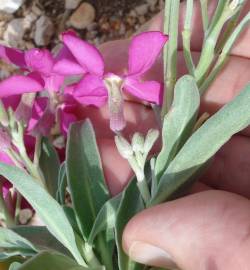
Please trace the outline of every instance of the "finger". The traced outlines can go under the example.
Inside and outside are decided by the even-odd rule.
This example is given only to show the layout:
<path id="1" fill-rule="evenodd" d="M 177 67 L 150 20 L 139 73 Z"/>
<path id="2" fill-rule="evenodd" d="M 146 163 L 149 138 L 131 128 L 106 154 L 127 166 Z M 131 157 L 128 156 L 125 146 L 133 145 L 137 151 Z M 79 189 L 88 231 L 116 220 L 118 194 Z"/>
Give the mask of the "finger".
<path id="1" fill-rule="evenodd" d="M 175 263 L 180 269 L 199 270 L 204 269 L 223 270 L 248 269 L 250 262 L 249 252 L 250 244 L 250 232 L 249 234 L 250 223 L 249 200 L 235 194 L 219 191 L 205 191 L 148 209 L 134 217 L 128 224 L 125 229 L 123 236 L 123 246 L 125 250 L 130 256 L 134 260 L 144 264 L 160 267 L 173 267 Z"/>
<path id="2" fill-rule="evenodd" d="M 241 195 L 247 197 L 245 198 L 250 198 L 250 183 L 249 179 L 250 173 L 250 139 L 247 137 L 238 135 L 240 136 L 235 136 L 227 143 L 222 147 L 216 155 L 210 167 L 202 178 L 202 182 L 203 182 L 212 187 L 218 189 L 233 192 Z"/>

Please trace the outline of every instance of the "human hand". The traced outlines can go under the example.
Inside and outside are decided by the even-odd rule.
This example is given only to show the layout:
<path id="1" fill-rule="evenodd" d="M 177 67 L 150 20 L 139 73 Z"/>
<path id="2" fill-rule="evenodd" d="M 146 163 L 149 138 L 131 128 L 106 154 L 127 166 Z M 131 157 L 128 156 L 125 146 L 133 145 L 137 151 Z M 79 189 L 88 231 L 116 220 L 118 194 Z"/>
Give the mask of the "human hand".
<path id="1" fill-rule="evenodd" d="M 248 269 L 250 262 L 249 256 L 250 240 L 249 232 L 250 224 L 250 206 L 249 202 L 250 194 L 250 149 L 249 128 L 239 134 L 235 135 L 216 155 L 212 165 L 197 185 L 193 189 L 193 194 L 186 197 L 145 210 L 130 221 L 124 232 L 124 248 L 133 259 L 146 264 L 163 267 L 172 266 L 168 256 L 182 269 L 194 270 L 207 269 L 215 270 L 226 269 Z M 205 95 L 202 100 L 201 113 L 205 111 L 212 114 L 229 101 L 249 82 L 250 58 L 249 42 L 250 38 L 250 29 L 248 28 L 241 37 L 234 48 L 229 62 Z M 131 171 L 126 161 L 121 158 L 115 148 L 112 134 L 108 129 L 108 125 L 103 119 L 108 120 L 108 112 L 104 107 L 99 113 L 95 110 L 89 114 L 96 126 L 98 140 L 102 155 L 106 177 L 112 193 L 117 194 L 127 182 L 131 175 Z M 140 104 L 128 101 L 125 106 L 125 115 L 128 125 L 126 132 L 135 131 L 144 132 L 155 125 L 154 115 L 151 110 Z M 122 71 L 127 58 L 128 39 L 105 44 L 100 48 L 108 65 L 109 71 Z M 194 58 L 198 58 L 202 43 L 202 29 L 198 1 L 196 1 L 193 29 L 192 46 Z M 141 30 L 161 30 L 162 24 L 162 14 L 159 14 Z M 146 77 L 162 80 L 162 65 L 160 60 Z M 179 76 L 185 73 L 183 58 L 180 44 L 179 63 Z M 210 0 L 210 12 L 212 12 L 217 1 Z M 245 8 L 245 12 L 250 11 L 250 1 Z M 182 15 L 185 8 L 182 4 Z"/>

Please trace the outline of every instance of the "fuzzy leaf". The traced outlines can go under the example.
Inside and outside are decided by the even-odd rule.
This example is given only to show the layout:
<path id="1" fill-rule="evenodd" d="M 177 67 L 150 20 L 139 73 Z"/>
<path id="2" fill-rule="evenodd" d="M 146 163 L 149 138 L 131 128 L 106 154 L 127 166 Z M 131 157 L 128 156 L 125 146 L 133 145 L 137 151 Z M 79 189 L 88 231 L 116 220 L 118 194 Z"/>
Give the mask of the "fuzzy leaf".
<path id="1" fill-rule="evenodd" d="M 20 226 L 12 227 L 11 229 L 20 236 L 23 237 L 28 240 L 41 250 L 52 250 L 60 252 L 67 255 L 69 254 L 68 250 L 51 234 L 45 226 L 30 226 L 26 225 L 24 226 Z"/>
<path id="2" fill-rule="evenodd" d="M 18 270 L 21 265 L 22 264 L 18 262 L 14 262 L 10 265 L 9 270 Z"/>
<path id="3" fill-rule="evenodd" d="M 6 228 L 1 228 L 0 226 L 0 261 L 2 261 L 14 256 L 18 256 L 19 255 L 25 257 L 30 256 L 34 256 L 38 251 L 34 246 L 34 245 L 24 238 L 20 236 L 11 230 Z"/>
<path id="4" fill-rule="evenodd" d="M 137 182 L 134 178 L 128 185 L 122 194 L 121 202 L 119 208 L 117 212 L 117 216 L 115 230 L 116 243 L 118 254 L 118 260 L 119 270 L 136 269 L 141 269 L 140 265 L 130 260 L 123 250 L 122 245 L 122 234 L 125 227 L 127 223 L 135 214 L 144 209 L 144 205 L 137 186 Z"/>
<path id="5" fill-rule="evenodd" d="M 75 238 L 73 230 L 62 209 L 58 203 L 49 195 L 47 191 L 42 188 L 32 177 L 20 169 L 16 167 L 0 163 L 0 174 L 10 181 L 17 189 L 23 196 L 29 202 L 46 225 L 48 229 L 72 254 L 75 258 L 80 264 L 85 265 L 85 263 L 81 256 L 76 244 Z"/>
<path id="6" fill-rule="evenodd" d="M 102 206 L 109 198 L 109 193 L 105 181 L 100 156 L 96 142 L 94 130 L 90 121 L 87 120 L 83 122 L 73 123 L 70 128 L 66 153 L 66 168 L 68 184 L 78 224 L 84 238 L 87 240 L 92 228 L 97 215 Z"/>
<path id="7" fill-rule="evenodd" d="M 46 185 L 51 195 L 55 198 L 57 190 L 57 185 L 59 170 L 60 163 L 58 155 L 55 149 L 48 139 L 48 138 L 43 137 L 45 138 L 42 138 L 41 147 L 41 153 L 39 163 L 39 165 L 42 171 L 46 181 Z"/>
<path id="8" fill-rule="evenodd" d="M 66 167 L 65 162 L 61 164 L 59 171 L 58 180 L 58 185 L 57 183 L 58 188 L 57 190 L 56 197 L 57 201 L 62 205 L 66 204 L 65 203 L 65 199 L 66 191 L 67 182 Z"/>
<path id="9" fill-rule="evenodd" d="M 43 251 L 34 257 L 22 264 L 18 269 L 19 270 L 53 270 L 58 269 L 73 270 L 81 270 L 88 269 L 87 267 L 83 267 L 79 265 L 73 260 L 70 258 L 59 253 Z"/>
<path id="10" fill-rule="evenodd" d="M 99 212 L 97 216 L 88 239 L 88 244 L 92 244 L 96 236 L 101 232 L 105 230 L 113 229 L 115 226 L 116 218 L 117 214 L 117 210 L 119 206 L 121 200 L 121 196 L 120 194 L 113 198 L 112 198 L 105 203 Z"/>
<path id="11" fill-rule="evenodd" d="M 200 97 L 198 89 L 194 78 L 188 75 L 186 75 L 179 79 L 177 83 L 175 88 L 173 104 L 170 111 L 165 117 L 163 124 L 162 136 L 162 140 L 163 144 L 162 149 L 157 158 L 155 168 L 155 172 L 158 182 L 163 173 L 169 164 L 173 159 L 185 142 L 190 135 L 194 126 L 196 120 L 199 107 L 200 103 Z"/>
<path id="12" fill-rule="evenodd" d="M 247 127 L 250 123 L 250 84 L 248 84 L 244 90 L 232 101 L 226 105 L 216 113 L 201 126 L 188 140 L 164 173 L 160 180 L 157 191 L 151 202 L 151 206 L 157 204 L 169 199 L 180 189 L 193 177 L 195 173 L 197 173 L 220 148 L 224 144 L 236 133 Z"/>

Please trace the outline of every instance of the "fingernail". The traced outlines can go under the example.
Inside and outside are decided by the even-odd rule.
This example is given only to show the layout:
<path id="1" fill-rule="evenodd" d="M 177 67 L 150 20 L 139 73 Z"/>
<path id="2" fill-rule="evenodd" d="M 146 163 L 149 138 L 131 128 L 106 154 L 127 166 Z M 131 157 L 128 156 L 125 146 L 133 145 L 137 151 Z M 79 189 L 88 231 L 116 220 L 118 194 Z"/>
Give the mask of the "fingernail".
<path id="1" fill-rule="evenodd" d="M 177 265 L 174 262 L 169 254 L 165 251 L 160 248 L 150 244 L 143 242 L 135 241 L 135 243 L 134 241 L 129 249 L 129 256 L 134 260 L 137 262 L 148 265 L 153 266 L 169 268 L 174 269 L 178 269 Z"/>

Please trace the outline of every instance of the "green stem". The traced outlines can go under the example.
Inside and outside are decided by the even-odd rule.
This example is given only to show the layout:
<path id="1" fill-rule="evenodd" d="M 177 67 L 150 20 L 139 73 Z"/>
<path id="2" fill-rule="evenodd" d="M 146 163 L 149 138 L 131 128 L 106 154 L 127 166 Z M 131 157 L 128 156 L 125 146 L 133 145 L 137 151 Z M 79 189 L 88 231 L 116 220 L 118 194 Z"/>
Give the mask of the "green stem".
<path id="1" fill-rule="evenodd" d="M 208 5 L 207 0 L 200 0 L 201 10 L 202 15 L 203 29 L 204 33 L 206 33 L 209 25 L 208 9 Z"/>
<path id="2" fill-rule="evenodd" d="M 97 238 L 97 243 L 96 243 L 98 246 L 98 251 L 99 251 L 102 263 L 105 267 L 106 270 L 113 270 L 113 264 L 112 257 L 107 247 L 107 242 L 105 242 L 103 234 L 100 234 Z"/>
<path id="3" fill-rule="evenodd" d="M 200 86 L 203 84 L 208 73 L 211 68 L 211 66 L 215 59 L 216 54 L 215 49 L 220 35 L 224 25 L 229 20 L 234 20 L 236 15 L 242 9 L 244 5 L 242 3 L 237 5 L 234 7 L 231 6 L 231 2 L 227 1 L 220 1 L 218 5 L 217 10 L 219 9 L 219 12 L 216 11 L 211 24 L 212 24 L 212 29 L 210 25 L 210 27 L 203 46 L 200 59 L 197 67 L 195 72 L 195 76 L 198 86 Z"/>
<path id="4" fill-rule="evenodd" d="M 5 223 L 7 227 L 10 227 L 15 226 L 15 222 L 11 214 L 10 214 L 5 202 L 3 196 L 2 192 L 0 192 L 0 208 L 3 212 L 4 217 L 5 219 Z"/>
<path id="5" fill-rule="evenodd" d="M 209 87 L 221 71 L 225 65 L 228 59 L 233 46 L 238 38 L 242 32 L 248 25 L 250 22 L 250 11 L 239 24 L 235 29 L 231 35 L 227 40 L 221 53 L 215 65 L 209 75 L 204 82 L 200 87 L 200 91 L 201 95 L 205 93 L 205 92 Z"/>
<path id="6" fill-rule="evenodd" d="M 193 4 L 194 6 L 193 0 L 187 0 L 186 7 L 186 14 L 184 26 L 184 30 L 182 31 L 183 49 L 186 65 L 190 74 L 194 76 L 195 68 L 195 66 L 192 58 L 191 49 L 191 27 L 193 11 Z"/>
<path id="7" fill-rule="evenodd" d="M 87 243 L 85 243 L 83 247 L 84 258 L 89 266 L 94 267 L 92 268 L 100 267 L 101 265 L 99 261 L 93 251 L 93 247 L 91 246 Z"/>
<path id="8" fill-rule="evenodd" d="M 144 201 L 145 205 L 147 205 L 151 198 L 149 190 L 148 185 L 145 179 L 143 181 L 139 181 L 137 182 L 138 188 Z"/>
<path id="9" fill-rule="evenodd" d="M 172 104 L 174 89 L 175 84 L 177 77 L 177 61 L 178 39 L 178 32 L 179 18 L 180 0 L 166 0 L 165 6 L 164 25 L 164 33 L 169 36 L 169 42 L 165 45 L 164 50 L 164 78 L 165 86 L 163 104 L 161 116 L 163 118 L 170 108 Z"/>
<path id="10" fill-rule="evenodd" d="M 19 218 L 21 207 L 21 203 L 22 197 L 20 193 L 16 190 L 17 197 L 16 201 L 15 214 L 15 224 L 18 224 L 19 222 Z"/>

